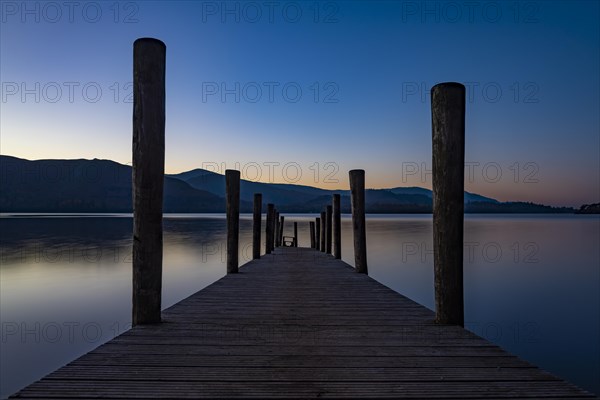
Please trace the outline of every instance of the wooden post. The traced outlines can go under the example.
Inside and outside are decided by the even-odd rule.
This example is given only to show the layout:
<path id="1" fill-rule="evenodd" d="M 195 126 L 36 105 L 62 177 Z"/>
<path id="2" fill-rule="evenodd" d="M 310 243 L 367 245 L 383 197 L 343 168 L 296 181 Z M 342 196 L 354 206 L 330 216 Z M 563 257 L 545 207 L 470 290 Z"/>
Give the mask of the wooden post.
<path id="1" fill-rule="evenodd" d="M 274 206 L 272 203 L 267 203 L 266 224 L 266 238 L 265 242 L 266 247 L 265 250 L 266 254 L 270 254 L 272 250 L 273 238 L 273 220 L 272 222 Z"/>
<path id="2" fill-rule="evenodd" d="M 326 226 L 326 254 L 331 254 L 332 252 L 332 207 L 331 205 L 327 205 L 326 210 L 326 217 L 327 221 Z"/>
<path id="3" fill-rule="evenodd" d="M 320 246 L 321 228 L 321 221 L 320 217 L 316 217 L 315 226 L 315 249 L 320 250 Z"/>
<path id="4" fill-rule="evenodd" d="M 315 247 L 315 222 L 313 221 L 309 221 L 310 242 L 310 247 L 313 248 Z"/>
<path id="5" fill-rule="evenodd" d="M 436 323 L 464 326 L 463 273 L 463 232 L 464 210 L 464 169 L 465 147 L 465 87 L 458 83 L 441 83 L 431 88 L 432 128 L 432 144 L 433 222 L 433 238 L 435 285 Z"/>
<path id="6" fill-rule="evenodd" d="M 326 242 L 325 237 L 326 239 L 326 212 L 321 212 L 321 233 L 320 248 L 319 248 L 321 252 L 325 252 L 326 248 Z"/>
<path id="7" fill-rule="evenodd" d="M 283 239 L 284 223 L 285 219 L 284 216 L 281 216 L 280 219 L 280 229 L 278 233 L 280 244 L 283 245 Z"/>
<path id="8" fill-rule="evenodd" d="M 253 259 L 260 259 L 261 230 L 262 206 L 262 193 L 254 193 L 253 214 Z"/>
<path id="9" fill-rule="evenodd" d="M 298 237 L 297 222 L 294 222 L 294 239 L 293 244 L 294 242 L 294 247 L 298 247 Z"/>
<path id="10" fill-rule="evenodd" d="M 274 221 L 275 225 L 274 232 L 275 232 L 274 239 L 274 243 L 275 247 L 279 247 L 280 245 L 280 237 L 279 233 L 280 227 L 279 217 L 279 213 L 276 209 L 275 212 L 275 216 Z"/>
<path id="11" fill-rule="evenodd" d="M 365 211 L 365 170 L 350 170 L 349 175 L 351 194 L 351 204 L 353 227 L 355 262 L 355 266 L 356 272 L 368 274 L 366 246 L 366 234 Z"/>
<path id="12" fill-rule="evenodd" d="M 163 203 L 165 139 L 165 81 L 166 45 L 157 39 L 143 38 L 134 41 L 133 58 L 133 140 L 132 162 L 133 206 L 133 237 L 132 260 L 133 277 L 132 288 L 132 325 L 155 323 L 161 322 L 162 259 L 163 251 L 162 211 Z"/>
<path id="13" fill-rule="evenodd" d="M 226 184 L 226 208 L 227 230 L 227 273 L 238 273 L 238 260 L 239 238 L 239 208 L 240 198 L 240 171 L 227 169 L 225 172 Z"/>
<path id="14" fill-rule="evenodd" d="M 340 194 L 335 194 L 332 196 L 333 208 L 333 253 L 335 259 L 341 259 L 341 199 Z"/>
<path id="15" fill-rule="evenodd" d="M 277 219 L 277 215 L 276 208 L 274 207 L 272 212 L 272 216 L 271 220 L 272 224 L 272 239 L 271 246 L 272 252 L 275 248 L 275 244 L 277 233 L 276 235 L 277 224 L 278 226 Z"/>

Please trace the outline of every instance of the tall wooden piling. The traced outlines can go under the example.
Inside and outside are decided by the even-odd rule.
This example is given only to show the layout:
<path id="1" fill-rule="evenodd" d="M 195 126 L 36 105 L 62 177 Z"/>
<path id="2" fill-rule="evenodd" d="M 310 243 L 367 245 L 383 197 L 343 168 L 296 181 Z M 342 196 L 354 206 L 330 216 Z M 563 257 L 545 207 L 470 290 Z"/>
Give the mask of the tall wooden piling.
<path id="1" fill-rule="evenodd" d="M 279 234 L 280 228 L 279 213 L 276 209 L 275 211 L 275 215 L 274 220 L 275 225 L 274 232 L 275 232 L 274 239 L 274 246 L 279 248 L 280 244 L 280 236 Z"/>
<path id="2" fill-rule="evenodd" d="M 277 235 L 277 231 L 279 224 L 278 218 L 277 215 L 277 208 L 273 207 L 273 216 L 271 220 L 273 224 L 273 231 L 272 235 L 273 241 L 271 244 L 271 250 L 275 250 L 275 246 Z"/>
<path id="3" fill-rule="evenodd" d="M 326 212 L 322 211 L 320 215 L 321 215 L 321 237 L 319 250 L 324 253 L 326 249 Z"/>
<path id="4" fill-rule="evenodd" d="M 161 322 L 161 304 L 163 240 L 162 219 L 164 175 L 165 135 L 165 82 L 166 48 L 164 43 L 156 39 L 143 38 L 134 41 L 133 58 L 133 136 L 132 159 L 133 209 L 133 234 L 132 265 L 133 269 L 132 318 L 133 325 Z"/>
<path id="5" fill-rule="evenodd" d="M 262 206 L 262 193 L 255 193 L 253 201 L 253 259 L 260 259 L 261 232 Z"/>
<path id="6" fill-rule="evenodd" d="M 341 199 L 340 194 L 333 194 L 332 198 L 333 208 L 333 254 L 335 259 L 341 259 Z"/>
<path id="7" fill-rule="evenodd" d="M 332 207 L 331 205 L 327 205 L 326 210 L 326 220 L 327 218 L 326 227 L 326 254 L 331 254 L 332 252 Z"/>
<path id="8" fill-rule="evenodd" d="M 240 199 L 240 172 L 237 170 L 228 170 L 225 171 L 226 185 L 226 208 L 227 230 L 227 273 L 238 273 L 238 264 L 239 234 L 239 207 Z"/>
<path id="9" fill-rule="evenodd" d="M 366 246 L 366 233 L 365 210 L 365 170 L 350 170 L 349 175 L 351 194 L 351 206 L 353 226 L 354 249 L 355 257 L 355 266 L 356 272 L 368 274 Z"/>
<path id="10" fill-rule="evenodd" d="M 294 222 L 294 239 L 293 241 L 294 245 L 292 246 L 297 247 L 298 247 L 298 235 L 297 222 Z"/>
<path id="11" fill-rule="evenodd" d="M 282 246 L 283 246 L 283 238 L 284 224 L 285 220 L 284 216 L 281 216 L 280 219 L 280 225 L 279 232 L 277 233 L 279 237 L 279 241 Z"/>
<path id="12" fill-rule="evenodd" d="M 315 222 L 315 249 L 320 250 L 320 246 L 321 228 L 321 221 L 320 217 L 316 217 Z"/>
<path id="13" fill-rule="evenodd" d="M 309 221 L 309 225 L 310 241 L 310 246 L 311 248 L 315 248 L 315 225 L 314 221 Z"/>
<path id="14" fill-rule="evenodd" d="M 265 250 L 266 254 L 270 254 L 272 250 L 273 240 L 273 220 L 272 222 L 273 216 L 274 206 L 272 203 L 268 203 L 267 206 L 265 230 L 266 235 L 265 236 Z"/>
<path id="15" fill-rule="evenodd" d="M 461 84 L 452 82 L 435 85 L 431 90 L 432 130 L 433 237 L 435 284 L 436 323 L 464 326 L 463 275 L 463 237 L 464 203 L 465 113 L 465 87 Z"/>

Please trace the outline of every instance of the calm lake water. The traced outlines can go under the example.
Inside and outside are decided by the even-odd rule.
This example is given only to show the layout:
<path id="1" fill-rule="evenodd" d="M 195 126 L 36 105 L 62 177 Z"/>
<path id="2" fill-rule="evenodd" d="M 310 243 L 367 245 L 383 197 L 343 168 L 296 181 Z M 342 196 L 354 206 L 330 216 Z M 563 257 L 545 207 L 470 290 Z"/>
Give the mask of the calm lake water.
<path id="1" fill-rule="evenodd" d="M 600 217 L 578 215 L 466 215 L 465 227 L 465 316 L 467 328 L 527 360 L 586 389 L 600 393 L 600 246 Z M 0 394 L 3 398 L 128 329 L 131 321 L 131 219 L 128 215 L 91 216 L 3 216 L 0 220 L 0 316 L 2 327 L 0 362 Z M 377 215 L 367 217 L 368 263 L 371 277 L 431 309 L 434 305 L 433 282 L 432 227 L 431 215 Z M 168 307 L 225 275 L 225 215 L 199 215 L 172 215 L 164 217 L 164 252 L 163 307 Z M 240 222 L 240 264 L 251 258 L 251 215 L 243 215 Z M 291 236 L 292 222 L 299 221 L 299 246 L 309 246 L 308 223 L 315 216 L 286 214 L 286 234 Z M 349 216 L 343 216 L 342 252 L 344 260 L 353 266 L 351 223 Z"/>

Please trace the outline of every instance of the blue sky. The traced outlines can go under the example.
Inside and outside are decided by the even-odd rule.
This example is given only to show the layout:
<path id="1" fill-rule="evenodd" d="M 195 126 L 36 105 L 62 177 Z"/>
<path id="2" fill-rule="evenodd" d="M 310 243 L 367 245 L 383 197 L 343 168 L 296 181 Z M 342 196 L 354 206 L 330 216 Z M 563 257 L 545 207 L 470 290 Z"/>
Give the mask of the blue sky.
<path id="1" fill-rule="evenodd" d="M 204 166 L 216 170 L 238 167 L 246 179 L 298 183 L 328 188 L 348 188 L 347 171 L 355 167 L 367 170 L 367 187 L 431 186 L 431 119 L 428 89 L 441 81 L 459 81 L 468 87 L 466 131 L 467 190 L 505 200 L 519 200 L 573 206 L 600 201 L 600 39 L 598 2 L 441 2 L 431 1 L 337 2 L 289 1 L 270 2 L 156 1 L 124 2 L 6 2 L 1 2 L 0 70 L 2 85 L 0 153 L 27 158 L 105 158 L 128 164 L 131 159 L 131 119 L 132 43 L 136 38 L 149 36 L 163 40 L 167 46 L 167 91 L 166 170 L 173 173 Z"/>

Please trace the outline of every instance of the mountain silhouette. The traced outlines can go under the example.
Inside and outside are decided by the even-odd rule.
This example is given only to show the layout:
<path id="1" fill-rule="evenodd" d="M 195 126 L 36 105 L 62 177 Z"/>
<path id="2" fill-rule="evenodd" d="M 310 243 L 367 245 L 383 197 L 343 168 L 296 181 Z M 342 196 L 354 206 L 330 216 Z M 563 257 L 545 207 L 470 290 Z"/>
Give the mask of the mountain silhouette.
<path id="1" fill-rule="evenodd" d="M 32 161 L 0 154 L 0 212 L 90 213 L 95 212 L 130 213 L 132 209 L 131 167 L 109 160 L 92 159 L 56 160 L 38 160 Z M 225 212 L 225 175 L 201 169 L 195 169 L 183 173 L 168 175 L 164 179 L 164 213 L 186 213 Z M 252 212 L 253 193 L 262 193 L 263 205 L 274 203 L 281 212 L 319 212 L 331 203 L 331 195 L 337 193 L 341 195 L 341 208 L 343 213 L 350 213 L 350 192 L 346 190 L 329 190 L 302 185 L 256 182 L 242 179 L 240 187 L 240 212 Z M 430 213 L 432 209 L 432 190 L 416 187 L 397 187 L 386 189 L 367 189 L 365 195 L 366 211 L 370 213 Z M 512 202 L 503 202 L 477 194 L 465 192 L 465 212 L 529 212 L 573 212 L 572 208 L 555 208 L 532 203 Z"/>
<path id="2" fill-rule="evenodd" d="M 83 159 L 71 160 L 43 160 L 31 161 L 9 156 L 0 156 L 0 212 L 132 212 L 132 204 L 131 167 L 108 160 L 87 160 Z M 163 208 L 165 212 L 221 212 L 226 206 L 223 198 L 206 191 L 195 189 L 185 182 L 176 178 L 164 177 L 164 203 Z"/>

